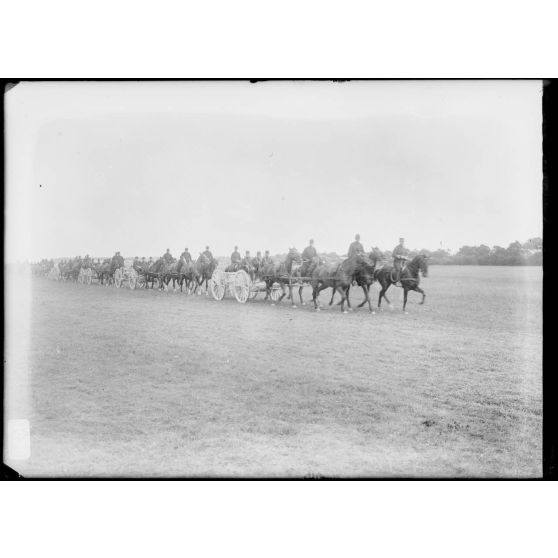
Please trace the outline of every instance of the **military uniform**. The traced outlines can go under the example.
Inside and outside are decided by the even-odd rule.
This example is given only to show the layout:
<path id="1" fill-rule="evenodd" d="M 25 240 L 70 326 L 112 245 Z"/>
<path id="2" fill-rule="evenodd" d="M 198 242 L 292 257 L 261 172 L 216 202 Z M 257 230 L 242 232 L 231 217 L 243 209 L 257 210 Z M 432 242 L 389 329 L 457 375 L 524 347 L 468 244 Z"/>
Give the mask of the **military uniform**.
<path id="1" fill-rule="evenodd" d="M 272 264 L 274 263 L 272 258 L 270 255 L 266 254 L 263 258 L 262 261 L 262 265 Z"/>
<path id="2" fill-rule="evenodd" d="M 310 246 L 306 247 L 302 253 L 302 259 L 305 260 L 309 261 L 317 255 L 317 251 L 313 245 L 308 245 Z"/>
<path id="3" fill-rule="evenodd" d="M 112 263 L 115 269 L 118 268 L 124 267 L 124 261 L 123 257 L 119 254 L 115 254 L 112 259 Z"/>
<path id="4" fill-rule="evenodd" d="M 173 258 L 174 259 L 169 251 L 167 251 L 162 257 L 166 264 L 170 264 L 173 262 Z"/>
<path id="5" fill-rule="evenodd" d="M 350 244 L 348 251 L 348 256 L 349 258 L 359 253 L 364 253 L 364 249 L 362 244 L 358 241 L 355 240 L 355 241 Z"/>
<path id="6" fill-rule="evenodd" d="M 192 258 L 190 252 L 186 250 L 181 254 L 181 258 L 184 258 L 185 261 L 188 262 L 188 263 L 192 261 Z"/>
<path id="7" fill-rule="evenodd" d="M 208 249 L 203 252 L 203 255 L 209 259 L 210 261 L 213 260 L 213 256 L 211 251 Z"/>
<path id="8" fill-rule="evenodd" d="M 409 250 L 399 243 L 394 249 L 392 253 L 393 258 L 393 262 L 395 273 L 395 283 L 399 282 L 401 273 L 405 259 L 409 252 Z"/>
<path id="9" fill-rule="evenodd" d="M 239 252 L 235 250 L 231 255 L 231 264 L 236 264 L 240 263 L 242 259 L 240 254 Z"/>

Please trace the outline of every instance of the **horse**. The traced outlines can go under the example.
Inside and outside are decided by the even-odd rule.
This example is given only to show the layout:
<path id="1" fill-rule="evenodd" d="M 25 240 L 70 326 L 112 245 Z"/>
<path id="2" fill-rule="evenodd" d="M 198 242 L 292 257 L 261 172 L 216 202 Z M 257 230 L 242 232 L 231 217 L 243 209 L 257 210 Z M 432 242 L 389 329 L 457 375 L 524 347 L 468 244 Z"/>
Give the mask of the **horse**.
<path id="1" fill-rule="evenodd" d="M 299 294 L 300 304 L 304 306 L 306 304 L 303 299 L 302 294 L 303 289 L 305 284 L 311 284 L 312 276 L 315 269 L 319 266 L 325 265 L 327 263 L 326 260 L 317 255 L 308 260 L 303 260 L 301 266 L 297 269 L 293 275 L 297 280 L 300 284 L 299 289 Z"/>
<path id="2" fill-rule="evenodd" d="M 185 260 L 183 256 L 180 259 L 172 263 L 165 275 L 165 280 L 167 287 L 172 278 L 173 284 L 173 291 L 176 292 L 176 282 L 180 287 L 180 291 L 183 292 L 183 286 L 186 281 L 186 287 L 188 291 L 189 285 L 194 279 L 194 264 Z"/>
<path id="3" fill-rule="evenodd" d="M 372 265 L 365 253 L 358 253 L 353 256 L 349 257 L 339 264 L 327 264 L 321 265 L 315 268 L 312 274 L 313 300 L 316 311 L 320 309 L 317 299 L 321 291 L 327 288 L 331 288 L 342 296 L 340 303 L 342 313 L 347 313 L 344 306 L 345 300 L 350 309 L 350 303 L 348 300 L 348 291 L 353 280 L 353 278 L 365 268 Z"/>
<path id="4" fill-rule="evenodd" d="M 151 287 L 153 290 L 155 280 L 159 281 L 159 290 L 163 290 L 165 286 L 164 277 L 168 270 L 168 266 L 163 258 L 159 258 L 158 260 L 154 262 L 144 270 L 145 280 L 145 289 L 149 288 L 148 285 L 150 279 L 151 281 Z"/>
<path id="5" fill-rule="evenodd" d="M 426 293 L 419 287 L 420 279 L 419 271 L 423 277 L 428 277 L 428 256 L 423 254 L 419 254 L 401 270 L 400 279 L 404 293 L 403 310 L 405 313 L 408 291 L 413 290 L 423 295 L 420 304 L 424 304 Z M 386 301 L 392 309 L 392 306 L 386 295 L 386 292 L 392 284 L 395 284 L 395 279 L 393 275 L 394 267 L 390 264 L 375 271 L 374 275 L 375 279 L 379 282 L 382 288 L 379 294 L 378 304 L 378 308 L 381 308 L 381 303 L 383 297 Z"/>
<path id="6" fill-rule="evenodd" d="M 214 258 L 210 258 L 204 254 L 202 252 L 194 264 L 194 281 L 195 279 L 194 294 L 197 290 L 198 286 L 202 286 L 205 281 L 205 292 L 208 297 L 209 293 L 209 282 L 219 262 Z"/>
<path id="7" fill-rule="evenodd" d="M 377 263 L 381 256 L 377 252 L 373 251 L 368 256 L 369 263 L 368 261 L 362 267 L 358 268 L 353 278 L 353 281 L 362 288 L 365 299 L 358 305 L 358 309 L 368 303 L 369 307 L 369 311 L 373 314 L 376 312 L 373 310 L 369 294 L 370 287 L 376 280 L 374 275 L 375 273 Z M 349 308 L 351 308 L 349 296 L 350 287 L 347 291 L 347 304 Z M 329 305 L 331 306 L 333 302 L 336 290 L 333 290 L 331 299 Z"/>
<path id="8" fill-rule="evenodd" d="M 97 275 L 100 285 L 108 286 L 112 284 L 114 280 L 115 267 L 111 259 L 105 259 L 102 263 L 99 268 L 96 269 Z"/>
<path id="9" fill-rule="evenodd" d="M 285 261 L 278 263 L 269 263 L 262 266 L 260 273 L 261 279 L 266 283 L 266 293 L 264 301 L 270 298 L 272 287 L 274 283 L 278 283 L 281 287 L 282 293 L 277 302 L 281 302 L 286 295 L 285 284 L 289 286 L 289 292 L 287 300 L 291 300 L 293 308 L 295 306 L 292 294 L 292 274 L 301 266 L 302 259 L 296 248 L 290 248 Z"/>

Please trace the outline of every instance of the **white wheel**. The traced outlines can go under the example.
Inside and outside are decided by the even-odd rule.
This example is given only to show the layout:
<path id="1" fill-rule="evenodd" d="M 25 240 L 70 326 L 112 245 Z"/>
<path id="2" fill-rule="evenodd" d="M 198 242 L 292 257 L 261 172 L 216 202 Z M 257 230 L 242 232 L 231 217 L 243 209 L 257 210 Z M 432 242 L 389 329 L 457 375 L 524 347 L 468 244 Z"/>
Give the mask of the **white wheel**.
<path id="1" fill-rule="evenodd" d="M 114 273 L 114 283 L 116 288 L 120 288 L 122 286 L 123 278 L 123 273 L 121 269 L 117 268 Z"/>
<path id="2" fill-rule="evenodd" d="M 219 270 L 215 270 L 212 275 L 210 282 L 209 281 L 210 290 L 215 300 L 222 300 L 225 294 L 226 288 L 226 279 L 225 272 Z"/>
<path id="3" fill-rule="evenodd" d="M 245 303 L 249 299 L 251 287 L 251 280 L 248 274 L 243 270 L 239 270 L 241 271 L 236 272 L 234 278 L 234 282 L 233 293 L 238 302 Z"/>

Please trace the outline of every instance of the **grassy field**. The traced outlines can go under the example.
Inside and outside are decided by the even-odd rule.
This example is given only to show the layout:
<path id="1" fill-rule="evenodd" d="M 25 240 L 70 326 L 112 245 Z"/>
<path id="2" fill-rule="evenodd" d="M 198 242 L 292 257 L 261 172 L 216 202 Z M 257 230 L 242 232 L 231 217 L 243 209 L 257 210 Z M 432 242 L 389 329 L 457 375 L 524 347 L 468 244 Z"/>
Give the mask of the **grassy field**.
<path id="1" fill-rule="evenodd" d="M 516 267 L 433 267 L 422 284 L 427 294 L 426 304 L 419 307 L 420 295 L 411 293 L 407 316 L 401 312 L 402 291 L 392 287 L 389 292 L 395 309 L 371 315 L 364 309 L 343 315 L 337 307 L 318 313 L 310 307 L 271 306 L 260 298 L 243 306 L 227 296 L 222 302 L 198 296 L 58 283 L 36 278 L 32 283 L 31 334 L 27 361 L 18 360 L 15 348 L 9 356 L 12 365 L 7 393 L 13 396 L 9 417 L 26 415 L 31 424 L 31 455 L 28 460 L 7 462 L 25 476 L 305 476 L 534 477 L 542 475 L 542 268 Z M 355 290 L 351 298 L 355 304 L 363 299 Z M 378 287 L 372 287 L 376 307 Z M 321 298 L 327 304 L 328 291 Z"/>

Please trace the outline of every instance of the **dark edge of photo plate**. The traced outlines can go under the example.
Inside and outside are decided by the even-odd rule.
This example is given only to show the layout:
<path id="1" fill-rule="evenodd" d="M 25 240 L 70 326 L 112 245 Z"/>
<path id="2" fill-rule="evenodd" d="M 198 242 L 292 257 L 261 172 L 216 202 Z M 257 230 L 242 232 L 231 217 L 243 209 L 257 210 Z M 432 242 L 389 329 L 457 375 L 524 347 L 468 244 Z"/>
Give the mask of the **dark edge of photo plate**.
<path id="1" fill-rule="evenodd" d="M 558 150 L 556 139 L 557 119 L 556 109 L 557 79 L 533 78 L 454 78 L 255 78 L 121 78 L 0 78 L 3 96 L 20 82 L 69 82 L 82 81 L 105 82 L 141 82 L 248 81 L 253 84 L 266 81 L 328 81 L 341 83 L 351 81 L 543 81 L 542 107 L 543 121 L 542 127 L 543 181 L 543 348 L 543 477 L 538 479 L 475 477 L 336 477 L 317 476 L 295 477 L 149 477 L 41 477 L 25 478 L 4 463 L 4 367 L 2 371 L 2 381 L 0 387 L 0 397 L 2 401 L 2 412 L 0 418 L 0 438 L 2 450 L 2 466 L 0 472 L 0 480 L 80 480 L 113 480 L 117 481 L 158 480 L 166 481 L 183 480 L 193 481 L 206 480 L 214 481 L 247 480 L 259 481 L 278 480 L 296 481 L 321 480 L 349 481 L 353 480 L 410 481 L 427 481 L 431 480 L 452 481 L 521 481 L 558 480 L 558 455 L 557 422 L 558 412 L 555 400 L 557 382 L 555 376 L 555 355 L 548 343 L 544 343 L 545 332 L 549 331 L 544 322 L 544 315 L 555 315 L 556 303 L 550 298 L 549 279 L 544 273 L 544 264 L 548 259 L 548 239 L 552 236 L 550 215 L 551 207 L 551 178 L 556 175 L 556 154 Z M 5 107 L 3 101 L 0 113 L 0 125 L 3 131 L 0 146 L 3 154 L 0 169 L 2 173 L 2 188 L 4 196 L 4 209 L 6 205 L 5 180 Z M 4 239 L 5 237 L 5 213 L 2 213 Z M 4 294 L 4 279 L 2 273 L 0 280 Z M 4 255 L 4 243 L 2 243 L 2 252 Z"/>

